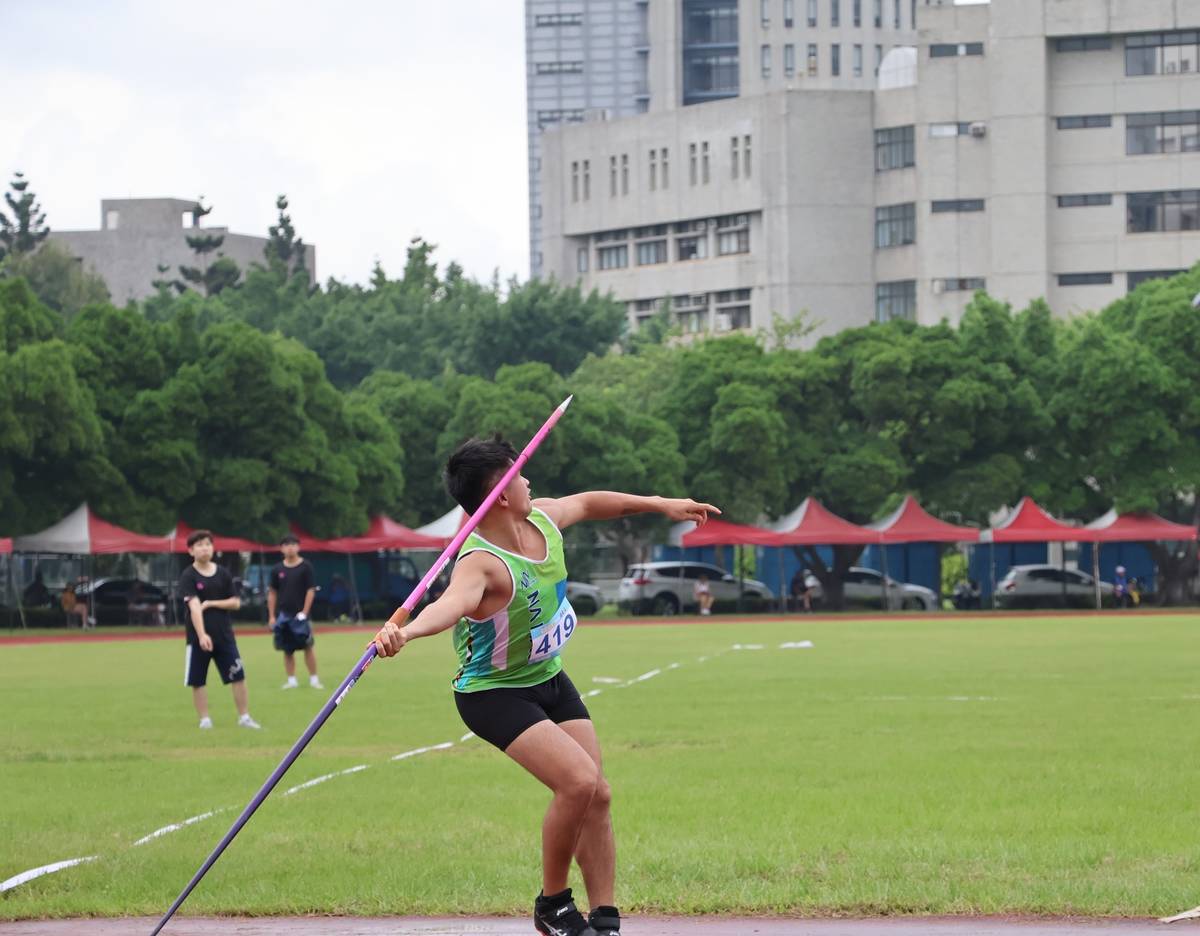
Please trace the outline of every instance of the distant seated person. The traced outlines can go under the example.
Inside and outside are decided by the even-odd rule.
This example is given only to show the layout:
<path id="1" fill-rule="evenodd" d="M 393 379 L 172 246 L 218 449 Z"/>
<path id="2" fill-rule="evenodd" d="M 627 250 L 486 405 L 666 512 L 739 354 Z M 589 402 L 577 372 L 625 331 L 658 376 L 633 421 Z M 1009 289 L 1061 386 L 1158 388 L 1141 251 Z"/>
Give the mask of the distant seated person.
<path id="1" fill-rule="evenodd" d="M 702 615 L 710 615 L 714 600 L 709 584 L 709 580 L 707 575 L 701 574 L 694 585 L 694 596 L 699 607 L 699 613 Z"/>
<path id="2" fill-rule="evenodd" d="M 86 629 L 90 626 L 94 627 L 95 621 L 89 618 L 87 600 L 78 598 L 75 584 L 67 583 L 62 592 L 60 598 L 61 607 L 65 614 L 68 628 L 72 626 L 76 619 L 80 629 Z"/>
<path id="3" fill-rule="evenodd" d="M 811 612 L 812 608 L 811 603 L 812 588 L 808 581 L 811 574 L 809 569 L 805 568 L 797 571 L 792 578 L 789 587 L 793 608 L 798 610 L 802 604 L 804 611 Z"/>
<path id="4" fill-rule="evenodd" d="M 1131 589 L 1126 568 L 1122 565 L 1118 565 L 1115 569 L 1113 588 L 1114 599 L 1117 607 L 1129 607 L 1135 604 L 1134 595 Z"/>
<path id="5" fill-rule="evenodd" d="M 163 611 L 165 610 L 162 604 L 152 601 L 146 593 L 142 581 L 135 580 L 131 588 L 127 599 L 129 620 L 131 625 L 150 625 L 165 626 Z"/>
<path id="6" fill-rule="evenodd" d="M 52 604 L 51 594 L 44 583 L 42 574 L 40 570 L 35 573 L 34 580 L 26 586 L 22 594 L 22 603 L 27 607 L 35 608 L 48 606 Z"/>
<path id="7" fill-rule="evenodd" d="M 981 608 L 981 590 L 977 580 L 967 579 L 959 582 L 954 588 L 952 599 L 955 608 L 959 610 L 969 610 Z"/>

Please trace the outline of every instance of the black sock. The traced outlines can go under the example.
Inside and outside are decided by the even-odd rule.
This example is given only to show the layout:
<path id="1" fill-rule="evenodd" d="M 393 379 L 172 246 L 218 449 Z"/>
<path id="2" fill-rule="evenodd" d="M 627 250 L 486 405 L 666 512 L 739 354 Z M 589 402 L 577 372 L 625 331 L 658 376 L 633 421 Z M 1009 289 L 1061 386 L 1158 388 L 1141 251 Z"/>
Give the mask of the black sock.
<path id="1" fill-rule="evenodd" d="M 558 893 L 548 896 L 540 892 L 536 900 L 539 905 L 550 907 L 556 907 L 564 905 L 572 900 L 572 891 L 569 887 Z"/>

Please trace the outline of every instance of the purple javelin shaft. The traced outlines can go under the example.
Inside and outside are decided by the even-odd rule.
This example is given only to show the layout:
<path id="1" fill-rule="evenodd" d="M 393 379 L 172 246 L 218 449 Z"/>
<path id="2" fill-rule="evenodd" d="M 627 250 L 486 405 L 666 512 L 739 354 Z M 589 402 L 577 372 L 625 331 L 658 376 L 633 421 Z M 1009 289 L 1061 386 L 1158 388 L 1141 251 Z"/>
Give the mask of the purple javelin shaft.
<path id="1" fill-rule="evenodd" d="M 377 651 L 373 642 L 321 709 L 299 739 L 269 777 L 176 899 L 153 930 L 151 936 L 158 934 L 266 798 L 376 657 Z M 402 622 L 421 599 L 430 585 L 493 505 L 505 488 L 520 471 L 563 414 L 573 398 L 569 396 L 555 410 L 520 453 L 517 459 L 455 536 L 434 564 L 390 619 Z"/>

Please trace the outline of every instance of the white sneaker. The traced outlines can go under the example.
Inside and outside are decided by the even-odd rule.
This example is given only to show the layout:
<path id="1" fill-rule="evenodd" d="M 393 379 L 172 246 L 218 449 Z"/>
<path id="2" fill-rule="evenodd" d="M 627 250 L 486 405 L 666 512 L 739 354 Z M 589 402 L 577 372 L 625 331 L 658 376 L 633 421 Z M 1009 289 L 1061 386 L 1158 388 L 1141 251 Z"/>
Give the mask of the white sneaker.
<path id="1" fill-rule="evenodd" d="M 205 717 L 200 720 L 199 725 L 199 729 L 204 730 L 209 730 L 213 728 L 213 724 L 210 717 Z"/>
<path id="2" fill-rule="evenodd" d="M 309 682 L 311 688 L 318 689 L 323 689 L 324 687 L 320 680 L 318 676 L 311 674 Z"/>
<path id="3" fill-rule="evenodd" d="M 262 726 L 254 720 L 248 713 L 239 717 L 238 722 L 239 726 L 250 729 L 261 729 Z"/>
<path id="4" fill-rule="evenodd" d="M 296 678 L 294 676 L 288 678 L 281 688 L 284 690 L 295 688 L 297 688 L 299 684 Z"/>

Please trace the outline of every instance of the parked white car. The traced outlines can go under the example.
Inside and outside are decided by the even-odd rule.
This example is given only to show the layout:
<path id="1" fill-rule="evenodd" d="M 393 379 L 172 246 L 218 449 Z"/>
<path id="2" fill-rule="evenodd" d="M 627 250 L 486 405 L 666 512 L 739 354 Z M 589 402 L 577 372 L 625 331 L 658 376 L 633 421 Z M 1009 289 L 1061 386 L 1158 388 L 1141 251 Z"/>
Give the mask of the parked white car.
<path id="1" fill-rule="evenodd" d="M 863 567 L 850 567 L 843 577 L 844 600 L 847 607 L 864 606 L 882 609 L 884 605 L 884 576 L 878 571 Z M 938 594 L 926 587 L 897 581 L 889 576 L 887 580 L 888 607 L 893 610 L 910 610 L 933 611 L 938 610 L 940 606 Z M 810 573 L 806 580 L 811 590 L 810 598 L 815 606 L 823 602 L 823 590 L 818 578 Z"/>
<path id="2" fill-rule="evenodd" d="M 706 576 L 714 599 L 714 610 L 734 610 L 738 602 L 739 579 L 713 564 L 698 562 L 661 561 L 642 563 L 630 566 L 620 583 L 618 605 L 621 610 L 636 614 L 649 613 L 669 616 L 684 611 L 694 611 L 699 608 L 693 591 L 701 575 Z M 762 582 L 746 578 L 742 583 L 742 609 L 749 611 L 760 610 L 775 599 L 774 593 Z"/>
<path id="3" fill-rule="evenodd" d="M 1012 566 L 997 584 L 995 596 L 997 606 L 1007 608 L 1061 607 L 1095 607 L 1095 581 L 1091 575 L 1081 571 L 1046 564 Z M 1100 581 L 1102 603 L 1112 603 L 1114 587 L 1112 583 Z"/>
<path id="4" fill-rule="evenodd" d="M 572 606 L 579 615 L 584 616 L 593 615 L 605 604 L 601 589 L 591 584 L 567 580 L 566 586 L 566 595 Z"/>

